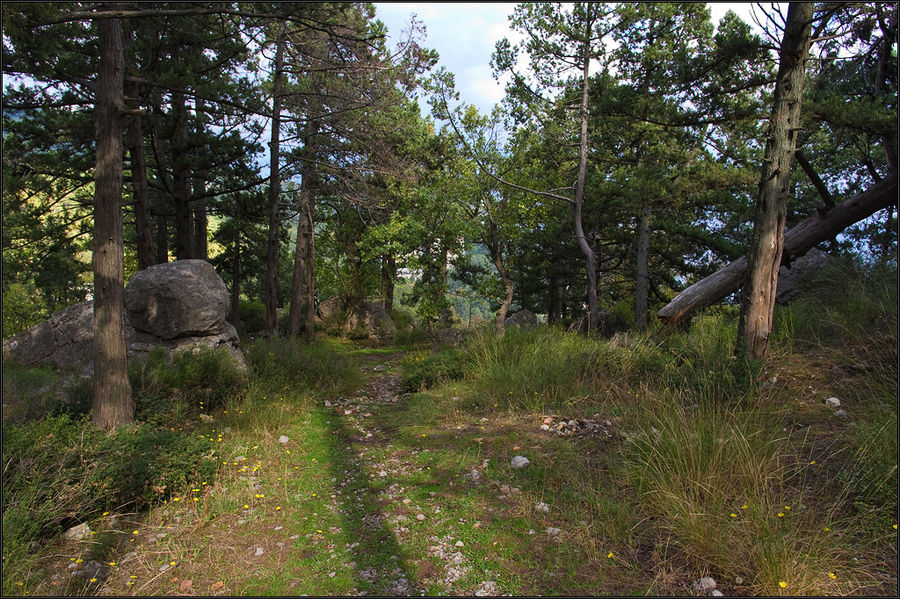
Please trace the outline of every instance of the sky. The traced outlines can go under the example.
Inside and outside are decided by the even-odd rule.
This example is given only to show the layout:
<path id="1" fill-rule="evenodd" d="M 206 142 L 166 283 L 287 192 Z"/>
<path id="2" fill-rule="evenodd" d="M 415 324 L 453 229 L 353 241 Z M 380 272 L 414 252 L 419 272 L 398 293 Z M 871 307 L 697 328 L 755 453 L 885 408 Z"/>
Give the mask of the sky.
<path id="1" fill-rule="evenodd" d="M 504 95 L 504 83 L 495 81 L 491 73 L 490 60 L 496 42 L 507 36 L 514 42 L 517 38 L 509 28 L 507 16 L 512 13 L 516 3 L 438 3 L 424 2 L 414 3 L 376 2 L 376 16 L 385 23 L 388 30 L 389 46 L 393 47 L 402 31 L 408 28 L 411 13 L 415 13 L 426 27 L 425 47 L 437 50 L 440 56 L 438 66 L 444 66 L 455 75 L 457 89 L 463 102 L 475 105 L 481 113 L 489 113 L 494 104 L 501 102 Z M 750 15 L 752 3 L 709 3 L 713 22 L 717 23 L 728 10 L 732 10 L 748 23 L 754 25 Z"/>

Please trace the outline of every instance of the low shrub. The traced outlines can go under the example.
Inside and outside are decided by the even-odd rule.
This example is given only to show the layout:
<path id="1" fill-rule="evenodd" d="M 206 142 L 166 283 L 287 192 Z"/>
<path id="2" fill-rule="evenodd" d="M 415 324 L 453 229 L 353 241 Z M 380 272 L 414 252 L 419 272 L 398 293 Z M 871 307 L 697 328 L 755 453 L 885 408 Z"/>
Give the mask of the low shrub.
<path id="1" fill-rule="evenodd" d="M 74 372 L 61 373 L 49 366 L 28 367 L 11 362 L 4 362 L 2 367 L 3 389 L 3 422 L 20 423 L 45 417 L 66 414 L 75 417 L 89 413 L 92 397 L 91 379 Z"/>
<path id="2" fill-rule="evenodd" d="M 360 376 L 358 371 L 347 356 L 335 350 L 327 340 L 318 340 L 309 344 L 300 339 L 288 338 L 263 338 L 255 341 L 248 347 L 247 356 L 253 378 L 256 382 L 274 392 L 287 388 L 304 389 L 316 393 L 337 393 L 346 392 L 358 385 Z"/>
<path id="3" fill-rule="evenodd" d="M 3 427 L 2 455 L 5 466 L 2 477 L 4 555 L 33 541 L 54 535 L 73 525 L 98 517 L 104 510 L 142 510 L 171 491 L 212 476 L 219 463 L 213 452 L 199 437 L 172 430 L 158 428 L 146 423 L 120 429 L 108 434 L 93 427 L 86 417 L 74 418 L 64 414 L 22 424 L 8 424 Z"/>
<path id="4" fill-rule="evenodd" d="M 443 349 L 433 354 L 427 350 L 421 350 L 410 355 L 402 362 L 403 374 L 401 381 L 401 388 L 406 391 L 411 392 L 423 391 L 434 386 L 439 383 L 462 378 L 464 373 L 460 353 L 454 349 Z"/>
<path id="5" fill-rule="evenodd" d="M 210 348 L 203 347 L 190 351 L 182 351 L 170 356 L 165 350 L 158 348 L 150 352 L 145 360 L 132 360 L 129 364 L 129 376 L 136 405 L 136 418 L 140 421 L 152 421 L 161 423 L 178 422 L 188 414 L 200 411 L 210 411 L 225 404 L 230 399 L 242 393 L 247 383 L 247 375 L 236 367 L 228 351 L 223 348 Z"/>

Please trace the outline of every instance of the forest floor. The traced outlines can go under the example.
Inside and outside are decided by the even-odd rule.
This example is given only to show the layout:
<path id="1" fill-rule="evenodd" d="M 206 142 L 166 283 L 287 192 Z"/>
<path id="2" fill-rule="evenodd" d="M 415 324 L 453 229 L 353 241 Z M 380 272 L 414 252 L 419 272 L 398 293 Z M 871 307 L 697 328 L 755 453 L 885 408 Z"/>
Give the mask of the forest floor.
<path id="1" fill-rule="evenodd" d="M 692 583 L 709 572 L 692 569 L 678 550 L 659 538 L 634 507 L 634 492 L 620 463 L 630 424 L 615 402 L 600 404 L 589 428 L 564 436 L 542 428 L 585 414 L 539 413 L 496 406 L 486 411 L 468 405 L 451 382 L 426 393 L 406 394 L 400 389 L 402 350 L 354 348 L 347 351 L 364 376 L 357 391 L 313 399 L 287 395 L 263 398 L 265 407 L 239 404 L 214 414 L 193 432 L 208 440 L 221 464 L 217 478 L 163 491 L 168 500 L 144 514 L 108 514 L 92 524 L 93 536 L 81 541 L 58 539 L 38 566 L 45 570 L 37 586 L 22 590 L 29 595 L 87 594 L 92 595 L 596 595 L 693 594 Z M 778 397 L 795 399 L 784 426 L 821 432 L 808 436 L 802 450 L 812 456 L 825 455 L 850 426 L 822 405 L 822 398 L 841 390 L 836 382 L 848 378 L 838 369 L 837 356 L 797 354 L 767 374 Z M 725 595 L 755 594 L 736 580 L 718 580 Z M 522 470 L 512 470 L 509 460 L 519 454 L 532 462 Z M 867 557 L 892 561 L 885 569 L 896 572 L 896 554 Z M 832 459 L 821 476 L 833 476 L 841 463 Z M 863 594 L 891 594 L 891 588 L 869 587 Z"/>
<path id="2" fill-rule="evenodd" d="M 554 506 L 556 493 L 578 496 L 578 483 L 567 489 L 544 488 L 540 473 L 548 468 L 571 468 L 565 460 L 601 461 L 608 435 L 585 439 L 557 439 L 540 429 L 541 418 L 504 412 L 486 416 L 467 414 L 452 396 L 442 401 L 423 394 L 407 395 L 399 391 L 399 362 L 404 352 L 355 351 L 355 357 L 367 380 L 357 393 L 296 406 L 279 397 L 277 425 L 218 427 L 209 422 L 208 438 L 215 441 L 224 469 L 215 483 L 199 480 L 144 516 L 108 515 L 86 541 L 60 541 L 41 584 L 26 594 L 175 595 L 358 595 L 640 594 L 647 589 L 645 575 L 635 576 L 639 555 L 623 555 L 597 537 L 583 514 Z M 83 588 L 72 572 L 89 564 L 100 571 Z M 510 458 L 520 453 L 529 456 L 533 463 L 519 472 L 509 468 Z"/>

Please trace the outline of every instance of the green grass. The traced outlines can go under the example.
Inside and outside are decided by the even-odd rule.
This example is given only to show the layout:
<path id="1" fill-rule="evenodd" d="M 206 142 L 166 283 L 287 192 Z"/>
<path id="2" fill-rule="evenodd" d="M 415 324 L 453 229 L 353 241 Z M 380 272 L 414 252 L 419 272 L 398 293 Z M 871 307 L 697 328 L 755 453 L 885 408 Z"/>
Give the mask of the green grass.
<path id="1" fill-rule="evenodd" d="M 832 325 L 816 325 L 799 307 L 779 312 L 793 315 L 793 331 L 775 330 L 769 360 L 752 364 L 734 358 L 736 311 L 717 308 L 695 318 L 689 329 L 672 335 L 620 334 L 608 340 L 570 334 L 551 328 L 475 333 L 456 349 L 366 347 L 344 339 L 324 339 L 310 345 L 287 339 L 262 339 L 248 346 L 249 373 L 239 374 L 212 352 L 168 360 L 159 353 L 130 371 L 142 423 L 109 436 L 97 432 L 79 415 L 60 411 L 39 420 L 4 423 L 4 594 L 83 594 L 104 593 L 179 594 L 186 580 L 195 594 L 471 594 L 479 590 L 502 594 L 684 594 L 701 575 L 713 575 L 726 595 L 883 594 L 895 593 L 897 482 L 897 337 L 895 296 L 876 278 L 859 275 L 852 293 L 831 295 L 816 308 Z M 58 382 L 53 372 L 13 371 L 6 388 L 40 405 L 21 411 L 45 414 Z M 559 420 L 595 416 L 611 435 L 560 437 L 539 428 L 548 414 Z M 378 399 L 382 383 L 399 372 L 411 394 L 398 403 L 371 403 L 349 416 L 343 404 L 364 391 Z M 66 568 L 75 559 L 116 562 L 105 581 L 79 583 Z M 98 534 L 82 543 L 58 543 L 54 534 L 82 519 Z M 838 395 L 849 416 L 841 419 L 821 403 L 829 395 Z M 528 456 L 531 466 L 516 472 L 507 465 L 514 455 Z M 43 546 L 29 553 L 32 539 Z"/>

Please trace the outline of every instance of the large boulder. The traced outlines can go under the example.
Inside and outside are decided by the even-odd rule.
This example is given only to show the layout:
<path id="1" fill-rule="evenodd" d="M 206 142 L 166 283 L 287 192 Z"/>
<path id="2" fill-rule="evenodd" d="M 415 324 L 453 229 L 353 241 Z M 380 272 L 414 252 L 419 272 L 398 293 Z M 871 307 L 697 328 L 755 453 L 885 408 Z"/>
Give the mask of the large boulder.
<path id="1" fill-rule="evenodd" d="M 808 283 L 812 283 L 816 273 L 822 273 L 835 260 L 832 256 L 813 247 L 804 255 L 793 261 L 789 267 L 783 266 L 779 267 L 778 281 L 776 295 L 776 303 L 785 304 L 802 292 Z"/>
<path id="2" fill-rule="evenodd" d="M 340 295 L 336 295 L 319 303 L 316 310 L 318 317 L 324 321 L 329 321 L 339 313 L 346 309 L 346 302 Z"/>
<path id="3" fill-rule="evenodd" d="M 452 327 L 437 330 L 432 337 L 432 345 L 435 350 L 444 347 L 458 347 L 463 342 L 463 335 L 460 330 Z"/>
<path id="4" fill-rule="evenodd" d="M 191 259 L 152 266 L 134 274 L 125 289 L 125 305 L 128 316 L 134 328 L 163 339 L 174 339 L 182 337 L 201 337 L 218 334 L 223 327 L 228 306 L 228 291 L 223 281 L 207 261 Z"/>
<path id="5" fill-rule="evenodd" d="M 538 323 L 537 316 L 529 310 L 523 309 L 507 317 L 504 321 L 504 327 L 518 327 L 524 329 L 532 329 L 537 327 Z"/>
<path id="6" fill-rule="evenodd" d="M 70 306 L 51 315 L 50 318 L 3 342 L 3 360 L 10 359 L 24 365 L 50 364 L 61 368 L 80 367 L 92 360 L 93 318 L 93 304 L 89 301 Z"/>
<path id="7" fill-rule="evenodd" d="M 170 352 L 190 350 L 200 347 L 224 347 L 240 369 L 246 369 L 246 362 L 238 346 L 239 340 L 236 329 L 224 319 L 227 294 L 224 284 L 209 264 L 201 260 L 187 260 L 153 266 L 134 275 L 125 289 L 125 335 L 129 358 L 141 358 L 158 346 Z M 25 365 L 49 364 L 61 368 L 79 368 L 92 371 L 93 303 L 88 301 L 67 308 L 54 314 L 47 320 L 8 340 L 3 343 L 3 357 Z"/>
<path id="8" fill-rule="evenodd" d="M 395 339 L 397 332 L 396 325 L 391 317 L 380 303 L 376 302 L 364 301 L 359 304 L 350 316 L 348 323 L 351 329 L 360 328 L 366 331 L 369 337 L 381 343 L 390 343 Z"/>

